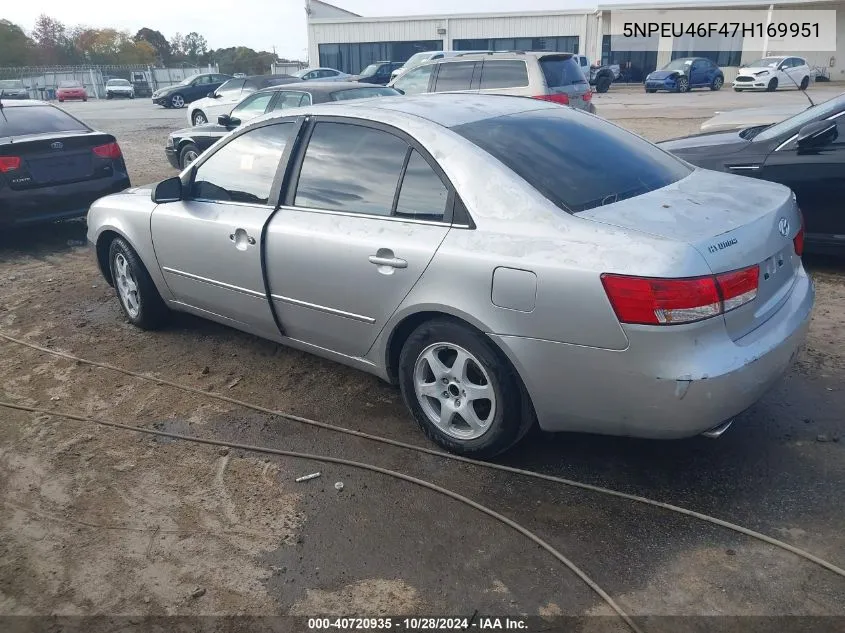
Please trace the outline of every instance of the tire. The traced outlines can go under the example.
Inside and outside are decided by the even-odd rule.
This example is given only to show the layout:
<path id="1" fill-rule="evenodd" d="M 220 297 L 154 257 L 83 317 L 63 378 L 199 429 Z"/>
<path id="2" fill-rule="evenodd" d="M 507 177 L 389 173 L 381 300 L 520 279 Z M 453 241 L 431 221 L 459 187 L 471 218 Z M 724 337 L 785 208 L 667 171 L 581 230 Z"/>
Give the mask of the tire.
<path id="1" fill-rule="evenodd" d="M 172 108 L 180 109 L 186 105 L 184 98 L 180 93 L 176 93 L 170 97 L 168 102 Z"/>
<path id="2" fill-rule="evenodd" d="M 112 99 L 112 95 L 109 93 L 107 93 L 106 98 L 107 100 L 111 100 Z"/>
<path id="3" fill-rule="evenodd" d="M 597 78 L 595 86 L 598 93 L 606 93 L 609 89 L 612 82 L 611 78 L 606 75 L 603 75 Z"/>
<path id="4" fill-rule="evenodd" d="M 130 94 L 129 98 L 132 100 L 136 99 L 134 94 Z"/>
<path id="5" fill-rule="evenodd" d="M 676 90 L 679 93 L 685 93 L 690 90 L 689 85 L 689 80 L 685 77 L 678 78 Z"/>
<path id="6" fill-rule="evenodd" d="M 137 254 L 123 238 L 118 237 L 113 240 L 109 249 L 109 264 L 113 283 L 121 309 L 129 322 L 137 327 L 146 330 L 158 329 L 167 319 L 169 312 L 147 271 Z"/>
<path id="7" fill-rule="evenodd" d="M 62 103 L 64 102 L 64 99 L 58 99 L 59 102 Z"/>
<path id="8" fill-rule="evenodd" d="M 206 115 L 200 110 L 197 110 L 192 116 L 192 122 L 194 126 L 202 125 L 208 122 Z"/>
<path id="9" fill-rule="evenodd" d="M 723 76 L 717 75 L 713 80 L 710 86 L 711 91 L 716 91 L 720 90 L 724 83 Z"/>
<path id="10" fill-rule="evenodd" d="M 800 86 L 800 90 L 806 90 L 809 84 L 810 79 L 809 76 L 805 76 L 801 81 Z"/>
<path id="11" fill-rule="evenodd" d="M 655 89 L 645 89 L 645 92 L 649 94 L 653 94 L 657 92 L 657 90 Z"/>
<path id="12" fill-rule="evenodd" d="M 766 88 L 767 93 L 768 92 L 773 92 L 777 90 L 778 84 L 778 79 L 775 77 L 770 80 Z"/>
<path id="13" fill-rule="evenodd" d="M 198 157 L 201 152 L 195 144 L 191 143 L 186 143 L 180 151 L 179 156 L 179 162 L 181 169 L 184 169 Z"/>
<path id="14" fill-rule="evenodd" d="M 88 98 L 87 100 L 87 97 L 83 97 L 82 101 L 85 102 L 87 102 Z"/>
<path id="15" fill-rule="evenodd" d="M 399 361 L 399 382 L 404 401 L 422 430 L 428 438 L 449 452 L 481 458 L 492 457 L 510 448 L 530 430 L 535 418 L 529 399 L 523 392 L 518 376 L 508 361 L 486 336 L 457 321 L 443 318 L 422 323 L 409 337 L 403 346 Z M 440 425 L 440 412 L 447 403 L 457 413 Z M 457 353 L 465 354 L 469 360 L 456 370 Z M 469 399 L 464 388 L 475 387 L 479 396 Z M 473 416 L 475 426 L 469 426 L 464 416 Z M 421 395 L 427 385 L 434 395 Z M 429 359 L 440 360 L 439 371 Z"/>

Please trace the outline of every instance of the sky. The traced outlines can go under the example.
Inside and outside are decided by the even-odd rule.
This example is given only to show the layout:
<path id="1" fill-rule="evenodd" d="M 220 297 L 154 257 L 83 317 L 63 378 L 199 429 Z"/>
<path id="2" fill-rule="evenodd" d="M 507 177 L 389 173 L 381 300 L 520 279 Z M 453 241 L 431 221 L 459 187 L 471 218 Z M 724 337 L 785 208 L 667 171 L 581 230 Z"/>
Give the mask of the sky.
<path id="1" fill-rule="evenodd" d="M 65 0 L 40 0 L 36 2 L 4 2 L 0 12 L 0 18 L 7 19 L 30 31 L 39 14 L 44 13 L 63 22 L 68 26 L 81 25 L 97 28 L 111 27 L 135 32 L 143 26 L 159 30 L 169 39 L 177 32 L 184 33 L 195 31 L 206 37 L 210 49 L 242 45 L 258 50 L 275 50 L 280 57 L 305 59 L 307 43 L 306 20 L 303 0 L 238 0 L 234 2 L 194 2 L 183 0 L 146 0 L 142 1 L 87 0 L 78 3 Z M 367 17 L 422 14 L 530 11 L 595 6 L 592 0 L 463 0 L 453 0 L 326 0 L 340 7 Z"/>

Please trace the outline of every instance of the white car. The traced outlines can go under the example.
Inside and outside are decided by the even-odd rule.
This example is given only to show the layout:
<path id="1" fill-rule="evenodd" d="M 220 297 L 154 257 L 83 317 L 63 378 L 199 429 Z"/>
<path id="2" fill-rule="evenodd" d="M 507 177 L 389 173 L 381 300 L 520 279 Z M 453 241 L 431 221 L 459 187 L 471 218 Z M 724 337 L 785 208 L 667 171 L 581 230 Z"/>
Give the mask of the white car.
<path id="1" fill-rule="evenodd" d="M 293 73 L 293 76 L 303 80 L 338 81 L 346 81 L 351 75 L 332 68 L 318 67 L 320 68 L 307 68 Z"/>
<path id="2" fill-rule="evenodd" d="M 189 104 L 187 110 L 187 118 L 190 126 L 202 125 L 209 122 L 216 123 L 218 116 L 230 113 L 234 107 L 249 95 L 259 90 L 276 85 L 299 82 L 297 78 L 287 75 L 266 75 L 262 76 L 236 77 L 225 82 L 213 92 L 213 96 L 205 97 Z"/>
<path id="3" fill-rule="evenodd" d="M 745 90 L 759 90 L 774 91 L 781 88 L 788 88 L 805 90 L 809 85 L 812 72 L 805 59 L 799 57 L 783 56 L 774 56 L 762 58 L 740 68 L 739 72 L 733 83 L 734 90 L 738 92 Z"/>
<path id="4" fill-rule="evenodd" d="M 106 84 L 106 98 L 109 99 L 120 97 L 133 99 L 135 98 L 134 85 L 125 79 L 110 79 Z"/>

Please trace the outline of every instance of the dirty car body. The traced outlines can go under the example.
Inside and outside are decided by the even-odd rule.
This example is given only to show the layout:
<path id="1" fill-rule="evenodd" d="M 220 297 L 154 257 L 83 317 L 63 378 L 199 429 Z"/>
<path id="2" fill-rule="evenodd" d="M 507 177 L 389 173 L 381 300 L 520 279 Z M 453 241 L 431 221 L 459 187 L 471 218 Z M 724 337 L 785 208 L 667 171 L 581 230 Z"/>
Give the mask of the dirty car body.
<path id="1" fill-rule="evenodd" d="M 466 399 L 486 394 L 495 408 L 512 395 L 496 388 L 511 379 L 543 429 L 661 438 L 687 437 L 713 429 L 755 403 L 786 370 L 803 341 L 815 293 L 800 260 L 801 218 L 790 190 L 777 184 L 696 169 L 598 117 L 543 101 L 502 96 L 441 94 L 319 105 L 255 119 L 216 145 L 173 181 L 105 198 L 91 207 L 88 230 L 106 278 L 114 282 L 109 248 L 119 236 L 134 248 L 163 304 L 367 371 L 402 387 L 405 399 L 420 424 L 419 410 L 454 421 L 453 411 L 463 411 L 454 369 L 470 352 L 487 378 L 472 379 Z M 453 361 L 420 363 L 440 351 L 431 321 L 466 333 Z M 433 438 L 452 451 L 478 454 L 484 436 L 456 430 Z M 609 175 L 603 167 L 611 158 L 619 168 Z M 478 341 L 489 353 L 473 352 L 472 341 Z M 417 354 L 421 340 L 432 344 Z"/>

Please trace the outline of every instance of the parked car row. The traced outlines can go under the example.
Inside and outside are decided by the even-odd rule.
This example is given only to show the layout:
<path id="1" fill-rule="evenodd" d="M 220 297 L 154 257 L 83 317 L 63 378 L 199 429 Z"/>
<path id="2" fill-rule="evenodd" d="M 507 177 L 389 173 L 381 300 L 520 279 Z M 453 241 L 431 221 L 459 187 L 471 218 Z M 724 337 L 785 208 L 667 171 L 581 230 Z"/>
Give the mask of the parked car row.
<path id="1" fill-rule="evenodd" d="M 804 58 L 791 56 L 774 56 L 760 59 L 742 66 L 733 82 L 734 91 L 757 90 L 774 91 L 780 89 L 795 89 L 806 90 L 810 83 L 812 71 Z M 708 59 L 700 57 L 686 57 L 673 60 L 662 68 L 648 74 L 644 83 L 646 93 L 664 91 L 683 93 L 695 88 L 708 88 L 717 92 L 724 84 L 724 72 L 714 63 Z"/>

